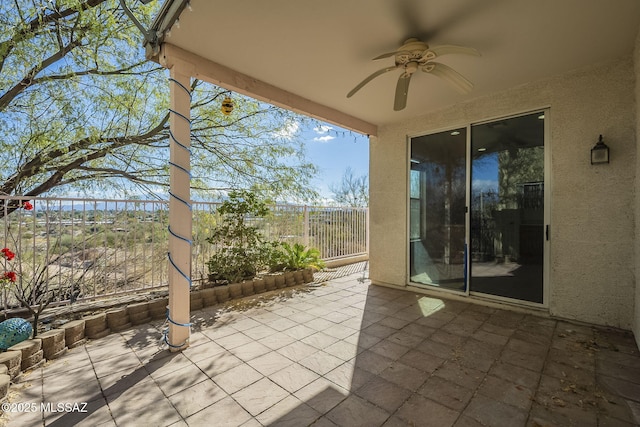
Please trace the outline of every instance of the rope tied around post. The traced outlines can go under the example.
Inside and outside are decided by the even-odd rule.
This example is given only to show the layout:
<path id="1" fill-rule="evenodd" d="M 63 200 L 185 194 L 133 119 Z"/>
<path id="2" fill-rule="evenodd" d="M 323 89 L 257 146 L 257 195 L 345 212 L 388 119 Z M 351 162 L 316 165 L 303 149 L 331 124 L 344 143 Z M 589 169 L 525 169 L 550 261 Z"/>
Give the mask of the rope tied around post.
<path id="1" fill-rule="evenodd" d="M 172 348 L 181 348 L 188 344 L 189 339 L 188 336 L 182 344 L 177 345 L 170 342 L 169 337 L 169 330 L 171 325 L 188 328 L 192 325 L 190 322 L 184 323 L 173 320 L 168 306 L 167 308 L 165 326 L 162 339 L 166 345 Z M 170 249 L 167 253 L 170 268 L 177 272 L 186 283 L 190 290 L 192 283 L 190 273 L 183 270 L 178 264 L 172 254 Z M 174 158 L 168 162 L 171 169 L 177 170 L 187 176 L 189 182 L 192 177 L 188 160 L 182 163 Z M 186 195 L 177 195 L 174 191 L 169 191 L 169 197 L 184 205 L 191 213 L 192 209 L 187 190 Z M 170 141 L 183 150 L 190 156 L 192 151 L 189 146 L 179 140 L 172 131 L 175 129 L 170 129 L 169 132 Z M 169 224 L 168 229 L 170 236 L 188 244 L 189 246 L 189 254 L 192 243 L 190 236 L 181 235 L 173 230 Z M 184 85 L 170 76 L 169 80 L 170 84 L 174 84 L 188 95 L 190 102 L 192 98 L 191 91 Z M 191 124 L 191 120 L 183 114 L 171 108 L 168 108 L 170 114 L 183 120 L 188 124 L 190 134 Z M 184 268 L 184 259 L 182 262 Z"/>

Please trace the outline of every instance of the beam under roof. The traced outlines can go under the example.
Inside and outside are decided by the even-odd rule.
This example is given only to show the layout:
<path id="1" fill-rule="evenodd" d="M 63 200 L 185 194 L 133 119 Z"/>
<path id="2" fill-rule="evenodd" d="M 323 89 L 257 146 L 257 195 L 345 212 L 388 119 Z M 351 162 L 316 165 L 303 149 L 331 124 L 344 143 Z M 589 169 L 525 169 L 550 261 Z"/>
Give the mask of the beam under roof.
<path id="1" fill-rule="evenodd" d="M 377 136 L 377 129 L 376 125 L 297 95 L 229 68 L 168 43 L 162 43 L 159 56 L 150 58 L 169 69 L 176 62 L 188 63 L 193 71 L 192 77 L 197 78 L 235 92 L 302 114 L 369 136 Z"/>

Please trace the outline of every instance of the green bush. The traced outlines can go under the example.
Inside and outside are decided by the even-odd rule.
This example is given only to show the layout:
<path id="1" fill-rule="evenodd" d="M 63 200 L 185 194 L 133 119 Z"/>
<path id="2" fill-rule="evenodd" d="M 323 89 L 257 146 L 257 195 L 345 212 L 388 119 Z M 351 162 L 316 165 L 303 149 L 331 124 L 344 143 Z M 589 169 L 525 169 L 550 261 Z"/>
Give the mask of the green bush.
<path id="1" fill-rule="evenodd" d="M 284 252 L 284 259 L 285 269 L 296 270 L 310 268 L 321 270 L 325 265 L 323 261 L 320 257 L 320 251 L 315 248 L 307 248 L 303 245 L 298 243 L 291 245 L 283 242 L 281 246 Z"/>
<path id="2" fill-rule="evenodd" d="M 216 246 L 216 250 L 207 263 L 209 274 L 213 280 L 220 281 L 237 282 L 243 279 L 254 277 L 257 273 L 267 267 L 274 246 L 272 242 L 265 241 L 259 228 L 251 224 L 252 220 L 255 224 L 260 219 L 266 217 L 269 212 L 265 202 L 259 199 L 251 192 L 243 190 L 229 193 L 229 199 L 223 203 L 218 210 L 221 217 L 221 222 L 213 227 L 212 235 L 206 241 Z"/>

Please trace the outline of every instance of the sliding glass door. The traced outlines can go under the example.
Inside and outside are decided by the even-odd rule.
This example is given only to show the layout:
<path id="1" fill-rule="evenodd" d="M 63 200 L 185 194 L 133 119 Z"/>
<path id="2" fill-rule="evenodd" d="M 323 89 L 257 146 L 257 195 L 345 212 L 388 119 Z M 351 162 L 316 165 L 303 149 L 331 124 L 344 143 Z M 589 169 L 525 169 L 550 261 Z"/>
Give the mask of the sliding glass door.
<path id="1" fill-rule="evenodd" d="M 410 196 L 410 278 L 412 282 L 457 290 L 464 290 L 465 282 L 465 242 L 466 230 L 465 226 L 466 192 L 466 128 L 413 138 L 411 144 Z"/>
<path id="2" fill-rule="evenodd" d="M 523 116 L 471 126 L 471 195 L 470 212 L 471 270 L 470 291 L 543 304 L 543 271 L 545 228 L 544 205 L 544 113 L 536 113 Z"/>
<path id="3" fill-rule="evenodd" d="M 410 142 L 411 155 L 409 217 L 409 281 L 414 284 L 443 288 L 464 293 L 473 293 L 540 304 L 544 303 L 544 269 L 546 229 L 545 212 L 545 119 L 543 111 L 532 114 L 498 120 L 444 132 L 412 138 Z"/>

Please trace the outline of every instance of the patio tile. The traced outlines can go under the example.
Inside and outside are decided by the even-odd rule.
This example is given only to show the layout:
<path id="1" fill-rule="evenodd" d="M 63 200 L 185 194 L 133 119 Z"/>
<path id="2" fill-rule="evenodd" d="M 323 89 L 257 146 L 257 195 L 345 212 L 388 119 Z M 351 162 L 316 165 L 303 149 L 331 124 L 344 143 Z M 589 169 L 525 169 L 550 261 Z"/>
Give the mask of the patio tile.
<path id="1" fill-rule="evenodd" d="M 314 372 L 320 375 L 323 375 L 334 369 L 338 366 L 345 362 L 341 359 L 323 351 L 319 351 L 311 355 L 300 360 L 298 363 L 304 366 Z"/>
<path id="2" fill-rule="evenodd" d="M 322 415 L 310 407 L 293 396 L 289 396 L 256 417 L 261 424 L 276 427 L 296 427 L 312 425 Z"/>
<path id="3" fill-rule="evenodd" d="M 522 386 L 509 381 L 492 376 L 487 376 L 484 382 L 478 389 L 478 393 L 498 401 L 511 405 L 524 411 L 528 411 L 531 405 L 533 398 L 533 391 Z"/>
<path id="4" fill-rule="evenodd" d="M 512 336 L 506 345 L 506 348 L 515 351 L 540 357 L 544 357 L 549 350 L 548 344 L 542 344 L 530 341 L 524 341 L 520 339 L 516 338 Z"/>
<path id="5" fill-rule="evenodd" d="M 541 372 L 545 361 L 544 357 L 526 354 L 512 350 L 505 349 L 499 359 L 499 360 L 524 368 L 537 372 Z"/>
<path id="6" fill-rule="evenodd" d="M 269 336 L 277 333 L 278 331 L 266 325 L 261 324 L 257 326 L 246 330 L 242 332 L 253 340 L 258 340 Z"/>
<path id="7" fill-rule="evenodd" d="M 211 378 L 215 376 L 223 373 L 243 363 L 243 361 L 228 351 L 195 362 L 195 365 Z"/>
<path id="8" fill-rule="evenodd" d="M 398 361 L 404 364 L 428 373 L 433 373 L 437 369 L 443 364 L 445 360 L 435 356 L 427 354 L 417 350 L 412 349 L 403 355 Z"/>
<path id="9" fill-rule="evenodd" d="M 202 330 L 202 334 L 206 336 L 211 340 L 215 342 L 224 337 L 237 333 L 238 331 L 231 327 L 224 324 L 218 321 L 213 327 L 207 328 Z"/>
<path id="10" fill-rule="evenodd" d="M 191 386 L 169 397 L 169 400 L 177 410 L 182 417 L 186 418 L 227 396 L 227 394 L 211 380 L 208 379 Z"/>
<path id="11" fill-rule="evenodd" d="M 403 388 L 383 378 L 376 376 L 366 383 L 354 393 L 390 413 L 392 413 L 402 405 L 412 394 L 407 388 Z"/>
<path id="12" fill-rule="evenodd" d="M 95 373 L 99 378 L 112 373 L 137 367 L 142 365 L 137 356 L 131 351 L 108 359 L 104 359 L 94 363 L 93 365 Z"/>
<path id="13" fill-rule="evenodd" d="M 284 317 L 280 317 L 279 319 L 272 321 L 268 322 L 267 326 L 268 326 L 280 332 L 283 332 L 298 325 L 298 323 L 294 321 Z"/>
<path id="14" fill-rule="evenodd" d="M 86 399 L 95 410 L 93 415 L 46 414 L 47 423 L 109 426 L 139 424 L 184 426 L 219 425 L 258 427 L 262 425 L 367 426 L 448 425 L 475 427 L 482 425 L 539 425 L 622 426 L 640 425 L 640 355 L 631 334 L 545 318 L 361 284 L 352 276 L 301 292 L 290 291 L 283 299 L 261 301 L 261 306 L 240 312 L 228 307 L 195 312 L 191 346 L 179 354 L 157 349 L 158 322 L 133 328 L 68 352 L 65 356 L 23 376 L 11 389 L 24 401 L 53 401 Z M 13 414 L 10 425 L 42 425 L 42 415 Z"/>
<path id="15" fill-rule="evenodd" d="M 441 404 L 456 411 L 460 411 L 464 409 L 474 394 L 473 390 L 459 385 L 440 377 L 431 376 L 418 391 L 419 394 L 433 401 Z"/>
<path id="16" fill-rule="evenodd" d="M 517 425 L 525 425 L 527 418 L 527 412 L 518 409 L 509 405 L 489 398 L 482 395 L 475 395 L 470 402 L 463 414 L 478 421 L 484 425 L 489 425 L 497 427 L 511 427 Z"/>
<path id="17" fill-rule="evenodd" d="M 500 378 L 508 380 L 525 387 L 534 390 L 537 388 L 540 378 L 540 373 L 518 366 L 503 362 L 497 361 L 489 371 L 489 374 Z"/>
<path id="18" fill-rule="evenodd" d="M 340 323 L 340 325 L 350 328 L 354 330 L 360 330 L 362 326 L 362 320 L 361 316 L 354 316 L 356 317 L 351 317 L 347 319 Z"/>
<path id="19" fill-rule="evenodd" d="M 97 426 L 115 426 L 115 425 L 106 402 L 103 398 L 87 403 L 86 407 L 80 408 L 87 412 L 43 412 L 45 425 L 82 426 L 90 427 Z M 25 426 L 32 424 L 19 424 Z"/>
<path id="20" fill-rule="evenodd" d="M 575 384 L 585 385 L 594 383 L 596 376 L 595 372 L 563 364 L 553 361 L 547 361 L 544 367 L 543 374 L 571 382 Z"/>
<path id="21" fill-rule="evenodd" d="M 480 329 L 474 332 L 473 337 L 474 339 L 487 344 L 502 347 L 508 342 L 509 338 L 510 337 L 506 336 L 486 331 L 481 327 Z"/>
<path id="22" fill-rule="evenodd" d="M 375 375 L 367 371 L 356 366 L 355 363 L 348 362 L 339 366 L 323 376 L 327 379 L 341 387 L 348 390 L 353 391 L 365 384 L 369 380 Z"/>
<path id="23" fill-rule="evenodd" d="M 432 340 L 431 338 L 424 340 L 416 349 L 430 355 L 435 356 L 441 359 L 446 360 L 452 358 L 455 350 L 453 346 Z"/>
<path id="24" fill-rule="evenodd" d="M 379 323 L 377 323 L 365 328 L 362 332 L 382 339 L 386 338 L 397 331 L 396 329 L 383 325 Z"/>
<path id="25" fill-rule="evenodd" d="M 381 409 L 361 398 L 355 395 L 351 395 L 328 413 L 326 417 L 337 425 L 345 427 L 354 427 L 358 426 L 367 427 L 371 426 L 382 425 L 389 416 L 389 413 Z"/>
<path id="26" fill-rule="evenodd" d="M 299 341 L 296 341 L 286 346 L 275 350 L 282 355 L 295 362 L 296 362 L 318 351 L 316 348 Z"/>
<path id="27" fill-rule="evenodd" d="M 452 347 L 458 348 L 462 346 L 464 342 L 468 339 L 468 336 L 464 336 L 440 329 L 433 333 L 429 338 L 432 341 L 438 342 Z"/>
<path id="28" fill-rule="evenodd" d="M 313 334 L 306 337 L 301 340 L 304 343 L 312 346 L 318 349 L 322 349 L 327 347 L 338 341 L 339 339 L 326 334 L 322 332 L 317 332 Z"/>
<path id="29" fill-rule="evenodd" d="M 334 323 L 341 323 L 347 320 L 352 318 L 353 316 L 336 310 L 329 313 L 321 317 L 323 318 L 330 321 Z"/>
<path id="30" fill-rule="evenodd" d="M 593 427 L 597 426 L 597 415 L 580 409 L 576 411 L 575 409 L 566 410 L 557 406 L 549 408 L 545 407 L 534 402 L 531 410 L 529 413 L 529 419 L 533 423 L 544 426 L 548 425 L 557 426 L 578 426 Z"/>
<path id="31" fill-rule="evenodd" d="M 384 339 L 364 332 L 359 333 L 355 333 L 343 339 L 346 341 L 355 344 L 359 347 L 363 349 L 368 349 L 372 346 Z"/>
<path id="32" fill-rule="evenodd" d="M 193 362 L 197 362 L 205 359 L 225 352 L 226 351 L 223 347 L 216 343 L 212 341 L 205 343 L 195 346 L 191 346 L 182 352 L 189 360 Z"/>
<path id="33" fill-rule="evenodd" d="M 99 381 L 103 396 L 109 397 L 115 394 L 120 394 L 132 387 L 138 384 L 148 382 L 149 384 L 152 380 L 147 371 L 142 368 L 138 368 L 128 371 L 123 371 L 101 377 Z"/>
<path id="34" fill-rule="evenodd" d="M 369 371 L 373 374 L 378 375 L 387 368 L 393 363 L 393 359 L 388 358 L 381 355 L 372 351 L 366 350 L 359 354 L 356 359 L 356 367 Z"/>
<path id="35" fill-rule="evenodd" d="M 413 322 L 401 329 L 401 332 L 425 339 L 430 337 L 436 330 L 436 329 L 421 325 L 415 322 Z"/>
<path id="36" fill-rule="evenodd" d="M 169 401 L 157 387 L 136 386 L 128 389 L 121 394 L 112 396 L 112 398 L 107 397 L 110 411 L 114 418 L 117 425 L 135 425 L 140 422 L 141 414 L 144 414 L 144 421 L 147 425 L 166 426 L 181 420 L 180 415 Z M 149 410 L 149 402 L 153 402 L 152 410 Z"/>
<path id="37" fill-rule="evenodd" d="M 296 341 L 295 339 L 281 332 L 277 332 L 266 337 L 258 340 L 262 344 L 268 347 L 273 350 L 277 350 L 278 349 L 286 346 Z"/>
<path id="38" fill-rule="evenodd" d="M 297 323 L 301 324 L 305 324 L 308 322 L 312 321 L 317 318 L 317 317 L 306 312 L 302 311 L 299 312 L 292 315 L 288 316 L 288 319 Z M 310 308 L 315 307 L 309 304 L 308 304 Z"/>
<path id="39" fill-rule="evenodd" d="M 241 425 L 251 419 L 251 415 L 230 397 L 226 397 L 216 402 L 191 416 L 186 419 L 188 426 L 203 426 L 210 425 L 214 419 L 216 427 L 236 427 Z"/>
<path id="40" fill-rule="evenodd" d="M 343 339 L 347 337 L 353 335 L 356 330 L 341 324 L 335 324 L 323 330 L 324 333 L 338 339 Z"/>
<path id="41" fill-rule="evenodd" d="M 315 380 L 319 378 L 319 375 L 301 365 L 295 363 L 269 376 L 269 378 L 283 388 L 291 393 L 293 393 Z"/>
<path id="42" fill-rule="evenodd" d="M 626 399 L 633 401 L 639 401 L 640 391 L 640 384 L 638 384 L 611 377 L 602 376 L 598 378 L 598 383 L 603 385 L 609 390 L 611 390 L 620 396 Z"/>
<path id="43" fill-rule="evenodd" d="M 186 389 L 194 385 L 204 381 L 209 380 L 209 377 L 204 373 L 195 365 L 191 365 L 177 370 L 158 379 L 156 382 L 166 396 L 170 396 Z"/>
<path id="44" fill-rule="evenodd" d="M 414 392 L 424 383 L 429 376 L 429 374 L 425 372 L 406 365 L 399 362 L 393 362 L 388 368 L 381 372 L 380 377 L 392 382 L 404 388 Z"/>
<path id="45" fill-rule="evenodd" d="M 480 384 L 483 381 L 485 374 L 484 372 L 469 368 L 466 368 L 452 362 L 447 362 L 433 374 L 462 386 L 475 390 Z"/>
<path id="46" fill-rule="evenodd" d="M 267 378 L 264 378 L 233 394 L 232 397 L 246 410 L 254 417 L 269 408 L 289 395 L 288 392 Z"/>
<path id="47" fill-rule="evenodd" d="M 323 331 L 328 328 L 335 325 L 335 323 L 321 317 L 317 317 L 312 320 L 307 322 L 305 322 L 305 326 L 309 327 L 317 331 Z"/>
<path id="48" fill-rule="evenodd" d="M 245 362 L 270 352 L 271 350 L 270 348 L 260 343 L 253 341 L 248 343 L 234 348 L 230 350 L 231 353 Z"/>
<path id="49" fill-rule="evenodd" d="M 223 389 L 227 394 L 232 394 L 253 383 L 263 378 L 263 375 L 245 363 L 243 363 L 237 366 L 212 377 L 215 383 Z"/>
<path id="50" fill-rule="evenodd" d="M 148 362 L 143 366 L 152 377 L 156 379 L 162 376 L 170 373 L 176 370 L 191 365 L 192 363 L 186 356 L 181 353 L 171 353 L 169 356 L 157 358 Z"/>
<path id="51" fill-rule="evenodd" d="M 398 344 L 387 339 L 385 339 L 370 347 L 368 351 L 370 351 L 394 360 L 396 360 L 409 351 L 409 347 L 406 347 Z"/>
<path id="52" fill-rule="evenodd" d="M 294 393 L 295 396 L 300 400 L 321 413 L 326 413 L 342 401 L 349 395 L 349 391 L 324 378 L 318 378 L 318 379 L 310 383 Z"/>
<path id="53" fill-rule="evenodd" d="M 304 325 L 297 325 L 283 331 L 283 333 L 297 340 L 302 340 L 302 339 L 315 333 L 315 330 Z"/>
<path id="54" fill-rule="evenodd" d="M 255 358 L 246 363 L 265 376 L 270 375 L 294 363 L 293 361 L 274 351 L 270 352 Z"/>
<path id="55" fill-rule="evenodd" d="M 484 427 L 484 425 L 472 418 L 468 417 L 464 415 L 461 415 L 458 419 L 454 425 L 454 427 Z M 532 425 L 535 426 L 535 424 Z"/>
<path id="56" fill-rule="evenodd" d="M 395 414 L 406 421 L 409 425 L 413 425 L 441 427 L 452 426 L 459 416 L 458 412 L 430 400 L 422 396 L 415 394 L 402 405 Z"/>
<path id="57" fill-rule="evenodd" d="M 240 332 L 235 333 L 215 340 L 216 343 L 221 346 L 228 350 L 234 349 L 235 348 L 253 342 L 251 338 L 244 334 Z"/>
<path id="58" fill-rule="evenodd" d="M 324 351 L 345 361 L 351 360 L 355 358 L 358 352 L 358 346 L 347 342 L 342 340 L 330 345 L 324 349 Z"/>
<path id="59" fill-rule="evenodd" d="M 414 335 L 408 333 L 403 331 L 397 332 L 389 336 L 386 340 L 407 347 L 412 348 L 420 344 L 427 337 L 422 337 Z"/>
<path id="60" fill-rule="evenodd" d="M 261 325 L 261 323 L 251 318 L 247 317 L 244 318 L 239 320 L 233 323 L 232 324 L 233 328 L 241 332 Z"/>

